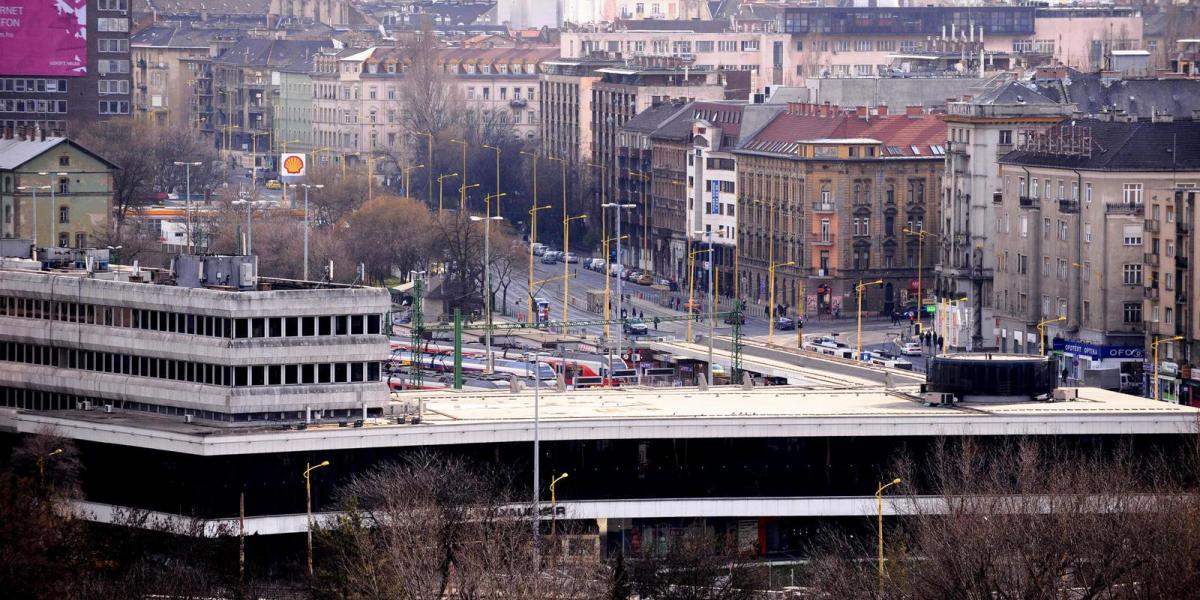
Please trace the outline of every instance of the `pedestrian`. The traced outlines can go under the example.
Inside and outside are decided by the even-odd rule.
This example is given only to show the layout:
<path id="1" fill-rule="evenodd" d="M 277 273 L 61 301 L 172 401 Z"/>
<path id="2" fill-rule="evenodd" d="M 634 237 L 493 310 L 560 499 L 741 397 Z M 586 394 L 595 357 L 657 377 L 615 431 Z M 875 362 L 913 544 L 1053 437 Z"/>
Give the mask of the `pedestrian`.
<path id="1" fill-rule="evenodd" d="M 1062 370 L 1062 382 L 1065 386 L 1069 377 L 1069 371 L 1068 367 L 1064 366 Z"/>
<path id="2" fill-rule="evenodd" d="M 657 331 L 659 327 L 659 324 L 660 320 L 658 316 L 653 317 L 653 322 L 655 330 Z"/>

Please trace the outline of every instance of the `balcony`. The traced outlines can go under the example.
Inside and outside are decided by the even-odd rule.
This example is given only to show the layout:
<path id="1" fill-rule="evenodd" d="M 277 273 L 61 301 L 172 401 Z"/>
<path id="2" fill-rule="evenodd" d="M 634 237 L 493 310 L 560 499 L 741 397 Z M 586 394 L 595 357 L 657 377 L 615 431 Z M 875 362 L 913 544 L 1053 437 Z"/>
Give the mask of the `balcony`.
<path id="1" fill-rule="evenodd" d="M 1159 221 L 1155 219 L 1145 219 L 1144 226 L 1144 231 L 1147 233 L 1159 233 L 1160 230 L 1159 225 Z"/>
<path id="2" fill-rule="evenodd" d="M 1062 213 L 1078 213 L 1080 209 L 1079 201 L 1072 199 L 1058 199 L 1059 211 Z"/>
<path id="3" fill-rule="evenodd" d="M 1151 267 L 1159 267 L 1159 253 L 1144 253 L 1144 264 Z"/>
<path id="4" fill-rule="evenodd" d="M 835 212 L 835 205 L 831 202 L 813 202 L 812 205 L 812 211 L 819 213 L 831 213 Z"/>
<path id="5" fill-rule="evenodd" d="M 523 99 L 514 99 L 510 101 L 510 107 L 516 109 L 525 108 L 527 105 L 527 101 Z"/>
<path id="6" fill-rule="evenodd" d="M 1019 206 L 1023 208 L 1039 208 L 1040 206 L 1039 199 L 1034 197 L 1024 196 L 1019 196 Z"/>
<path id="7" fill-rule="evenodd" d="M 1182 235 L 1188 235 L 1190 231 L 1190 223 L 1185 221 L 1176 221 L 1176 230 L 1177 234 Z"/>
<path id="8" fill-rule="evenodd" d="M 1159 299 L 1159 289 L 1156 287 L 1143 287 L 1143 295 L 1145 299 L 1156 301 Z"/>
<path id="9" fill-rule="evenodd" d="M 1189 265 L 1189 261 L 1187 256 L 1177 256 L 1175 260 L 1176 268 L 1179 269 L 1187 269 Z"/>
<path id="10" fill-rule="evenodd" d="M 1118 202 L 1114 203 L 1105 203 L 1105 213 L 1115 215 L 1132 215 L 1139 216 L 1144 215 L 1144 205 L 1137 203 Z"/>
<path id="11" fill-rule="evenodd" d="M 818 237 L 813 239 L 812 244 L 819 246 L 829 246 L 833 245 L 834 241 L 832 237 Z"/>

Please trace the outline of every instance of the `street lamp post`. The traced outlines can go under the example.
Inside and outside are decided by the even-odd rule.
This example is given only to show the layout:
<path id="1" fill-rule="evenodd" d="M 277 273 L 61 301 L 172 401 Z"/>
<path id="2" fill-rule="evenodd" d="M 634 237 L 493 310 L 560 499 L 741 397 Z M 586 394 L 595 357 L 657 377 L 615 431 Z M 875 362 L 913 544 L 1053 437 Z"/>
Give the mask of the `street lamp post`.
<path id="1" fill-rule="evenodd" d="M 606 203 L 601 205 L 602 209 L 612 208 L 616 210 L 616 264 L 623 265 L 622 259 L 621 228 L 621 221 L 620 210 L 626 208 L 633 208 L 637 205 L 625 203 Z M 619 274 L 616 281 L 617 289 L 617 298 L 616 313 L 621 322 L 621 326 L 617 334 L 616 354 L 620 358 L 623 341 L 625 318 L 621 315 L 623 298 L 622 289 L 622 278 Z"/>
<path id="2" fill-rule="evenodd" d="M 1154 401 L 1160 401 L 1160 387 L 1158 378 L 1159 372 L 1159 345 L 1165 343 L 1182 340 L 1184 336 L 1175 336 L 1173 337 L 1153 341 L 1151 345 L 1153 352 L 1153 380 L 1152 384 L 1154 388 Z"/>
<path id="3" fill-rule="evenodd" d="M 502 220 L 501 215 L 483 217 L 471 216 L 472 221 L 484 221 L 485 247 L 484 270 L 485 330 L 485 342 L 487 355 L 486 368 L 486 374 L 494 373 L 494 357 L 492 353 L 492 315 L 490 251 L 490 222 L 494 220 Z M 497 201 L 506 194 L 489 195 L 484 198 L 489 207 L 492 199 Z"/>
<path id="4" fill-rule="evenodd" d="M 423 168 L 427 165 L 421 164 L 417 165 L 404 166 L 405 179 L 404 180 L 404 192 L 406 196 L 411 198 L 412 196 L 410 184 L 411 184 L 411 171 L 419 168 Z"/>
<path id="5" fill-rule="evenodd" d="M 62 247 L 58 239 L 57 224 L 60 218 L 57 214 L 58 210 L 56 196 L 56 182 L 50 178 L 51 204 L 51 235 L 51 245 L 55 247 Z M 38 172 L 39 175 L 50 177 L 56 176 L 63 177 L 70 175 L 66 172 Z"/>
<path id="6" fill-rule="evenodd" d="M 923 249 L 925 236 L 931 235 L 922 229 L 914 230 L 908 228 L 904 228 L 902 233 L 918 237 L 918 298 L 916 310 L 916 321 L 919 327 L 922 319 L 922 312 L 924 299 L 923 292 Z"/>
<path id="7" fill-rule="evenodd" d="M 552 527 L 551 534 L 552 539 L 556 534 L 556 517 L 557 513 L 556 508 L 556 494 L 555 490 L 557 483 L 563 479 L 568 478 L 568 473 L 565 472 L 552 480 L 549 487 L 551 496 L 551 518 Z"/>
<path id="8" fill-rule="evenodd" d="M 466 205 L 466 200 L 467 190 L 481 187 L 481 184 L 475 183 L 476 184 L 464 185 L 466 184 L 460 185 L 461 202 L 460 207 L 460 212 L 465 214 L 467 210 Z"/>
<path id="9" fill-rule="evenodd" d="M 307 539 L 307 571 L 310 582 L 313 576 L 313 556 L 312 533 L 312 514 L 311 491 L 311 479 L 310 474 L 312 471 L 322 467 L 328 466 L 330 462 L 326 460 L 314 466 L 307 463 L 303 476 L 305 480 L 307 525 L 306 529 Z"/>
<path id="10" fill-rule="evenodd" d="M 190 168 L 193 166 L 201 166 L 203 162 L 185 162 L 175 161 L 174 166 L 185 166 L 185 185 L 186 203 L 185 201 L 187 237 L 189 253 L 194 253 L 193 228 L 192 224 L 193 218 L 191 203 L 192 198 L 190 192 Z"/>
<path id="11" fill-rule="evenodd" d="M 870 282 L 863 282 L 862 279 L 856 287 L 857 297 L 857 333 L 856 352 L 854 360 L 858 361 L 862 361 L 862 299 L 865 288 L 874 285 L 880 285 L 884 282 L 881 278 Z"/>
<path id="12" fill-rule="evenodd" d="M 885 574 L 884 559 L 883 514 L 883 505 L 882 501 L 883 493 L 889 487 L 901 484 L 902 480 L 896 477 L 893 481 L 879 486 L 875 494 L 877 500 L 878 516 L 878 567 L 879 587 L 880 593 L 882 591 Z"/>
<path id="13" fill-rule="evenodd" d="M 501 149 L 496 146 L 491 146 L 485 144 L 481 147 L 494 151 L 495 155 L 495 188 L 493 192 L 493 195 L 498 198 L 501 194 L 500 187 L 500 167 Z M 497 202 L 495 214 L 500 214 L 499 200 Z"/>
<path id="14" fill-rule="evenodd" d="M 708 239 L 709 268 L 707 270 L 707 282 L 709 294 L 709 311 L 708 356 L 707 383 L 712 386 L 714 369 L 713 362 L 713 348 L 715 333 L 715 328 L 716 282 L 714 276 L 716 269 L 715 253 L 713 243 L 714 233 L 711 229 L 707 231 L 696 231 L 695 235 L 705 235 Z M 739 314 L 734 318 L 740 318 Z"/>
<path id="15" fill-rule="evenodd" d="M 1066 317 L 1061 316 L 1056 318 L 1040 321 L 1036 326 L 1039 337 L 1039 354 L 1043 356 L 1045 355 L 1045 326 L 1052 323 L 1067 321 Z"/>
<path id="16" fill-rule="evenodd" d="M 27 186 L 18 186 L 18 190 L 32 190 L 32 238 L 33 246 L 36 248 L 38 244 L 37 231 L 38 227 L 37 218 L 37 191 L 40 189 L 52 189 L 52 185 L 35 186 L 25 185 Z"/>
<path id="17" fill-rule="evenodd" d="M 450 142 L 456 144 L 460 144 L 462 147 L 461 162 L 461 167 L 460 171 L 462 179 L 462 184 L 465 186 L 468 180 L 467 163 L 467 154 L 468 142 L 461 140 L 451 139 Z M 466 198 L 466 190 L 460 186 L 460 210 L 465 210 Z"/>
<path id="18" fill-rule="evenodd" d="M 529 283 L 527 307 L 528 307 L 528 315 L 527 320 L 531 324 L 536 322 L 534 312 L 535 308 L 533 300 L 534 286 L 534 247 L 536 243 L 537 221 L 538 212 L 542 210 L 552 208 L 550 205 L 540 206 L 536 205 L 536 196 L 535 195 L 534 204 L 529 211 L 531 218 L 531 223 L 529 239 Z M 566 263 L 564 250 L 564 265 L 568 264 Z"/>
<path id="19" fill-rule="evenodd" d="M 694 303 L 695 256 L 706 253 L 712 253 L 711 248 L 702 250 L 690 251 L 688 257 L 689 296 L 688 304 L 685 308 L 688 314 L 687 325 L 687 343 L 692 343 L 693 337 L 693 329 L 692 325 L 693 321 L 692 314 Z"/>
<path id="20" fill-rule="evenodd" d="M 252 251 L 252 212 L 253 202 L 244 198 L 231 202 L 231 204 L 240 206 L 242 205 L 246 206 L 247 214 L 247 232 L 244 244 L 243 245 L 243 254 L 249 256 Z"/>
<path id="21" fill-rule="evenodd" d="M 569 254 L 569 240 L 570 222 L 574 220 L 579 220 L 588 218 L 586 214 L 568 217 L 564 216 L 563 224 L 564 230 L 563 234 L 564 242 L 564 274 L 563 279 L 564 283 L 563 288 L 563 335 L 569 334 L 569 283 L 570 277 L 567 276 L 569 265 L 566 261 L 566 255 Z M 608 265 L 607 255 L 605 260 L 606 270 Z M 606 242 L 601 245 L 606 247 Z M 607 276 L 606 278 L 606 287 L 607 285 Z"/>
<path id="22" fill-rule="evenodd" d="M 769 313 L 771 316 L 768 323 L 768 345 L 773 344 L 773 336 L 774 324 L 776 319 L 775 310 L 776 303 L 775 302 L 775 273 L 777 268 L 791 266 L 797 264 L 793 261 L 778 264 L 773 263 L 769 264 L 768 275 L 770 291 L 769 308 Z"/>
<path id="23" fill-rule="evenodd" d="M 309 276 L 309 231 L 310 227 L 309 206 L 309 198 L 308 196 L 310 188 L 321 189 L 325 186 L 322 184 L 299 184 L 304 190 L 304 227 L 303 250 L 303 279 L 308 282 Z M 291 184 L 289 187 L 295 188 L 298 184 Z"/>
<path id="24" fill-rule="evenodd" d="M 456 177 L 459 175 L 456 171 L 455 173 L 439 175 L 437 179 L 439 184 L 439 214 L 444 210 L 443 197 L 443 185 L 444 179 Z"/>

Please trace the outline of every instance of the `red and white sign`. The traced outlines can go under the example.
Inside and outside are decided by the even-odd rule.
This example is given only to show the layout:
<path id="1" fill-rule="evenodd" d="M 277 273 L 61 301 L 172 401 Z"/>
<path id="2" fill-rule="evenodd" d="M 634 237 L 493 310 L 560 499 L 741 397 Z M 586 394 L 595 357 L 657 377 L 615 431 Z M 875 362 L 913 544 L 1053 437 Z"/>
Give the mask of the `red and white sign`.
<path id="1" fill-rule="evenodd" d="M 87 0 L 0 0 L 0 72 L 5 75 L 82 76 L 87 75 Z M 114 15 L 109 21 L 120 21 L 123 25 L 122 31 L 127 31 L 128 21 L 125 17 Z"/>
<path id="2" fill-rule="evenodd" d="M 301 177 L 305 175 L 307 164 L 306 155 L 301 153 L 285 153 L 281 154 L 280 165 L 280 174 L 284 177 Z"/>

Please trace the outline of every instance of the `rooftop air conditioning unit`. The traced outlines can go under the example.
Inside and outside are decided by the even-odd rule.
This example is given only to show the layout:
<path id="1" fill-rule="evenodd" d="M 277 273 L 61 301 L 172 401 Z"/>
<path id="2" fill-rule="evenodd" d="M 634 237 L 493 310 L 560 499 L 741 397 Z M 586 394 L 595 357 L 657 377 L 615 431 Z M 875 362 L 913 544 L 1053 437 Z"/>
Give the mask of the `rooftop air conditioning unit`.
<path id="1" fill-rule="evenodd" d="M 187 424 L 193 423 L 194 417 L 192 414 L 186 414 L 185 413 L 184 418 L 185 423 L 189 423 Z"/>
<path id="2" fill-rule="evenodd" d="M 955 402 L 955 397 L 953 393 L 945 392 L 926 392 L 923 397 L 925 404 L 929 406 L 952 406 Z"/>
<path id="3" fill-rule="evenodd" d="M 104 412 L 107 413 L 111 414 L 113 411 L 113 405 L 111 404 L 105 404 L 104 407 Z"/>

